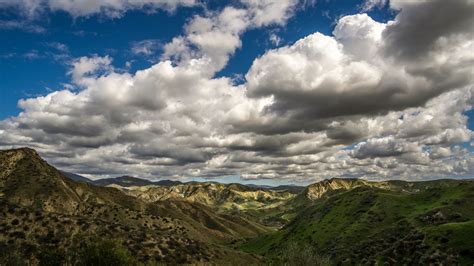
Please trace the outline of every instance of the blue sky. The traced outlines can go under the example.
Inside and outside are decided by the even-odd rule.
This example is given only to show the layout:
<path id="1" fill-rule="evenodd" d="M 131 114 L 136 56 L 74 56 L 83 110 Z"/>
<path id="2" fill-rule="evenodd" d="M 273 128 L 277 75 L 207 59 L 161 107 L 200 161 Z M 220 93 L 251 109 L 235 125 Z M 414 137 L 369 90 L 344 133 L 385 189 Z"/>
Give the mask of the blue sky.
<path id="1" fill-rule="evenodd" d="M 0 9 L 0 21 L 25 21 L 26 24 L 41 28 L 45 32 L 35 33 L 26 29 L 16 28 L 12 29 L 0 27 L 1 36 L 0 57 L 0 78 L 1 94 L 0 119 L 16 115 L 21 111 L 16 105 L 19 99 L 48 94 L 52 90 L 64 88 L 63 84 L 70 83 L 70 78 L 67 73 L 70 67 L 70 60 L 77 57 L 95 55 L 110 55 L 113 59 L 113 65 L 118 68 L 127 68 L 126 63 L 131 61 L 131 66 L 128 70 L 132 72 L 149 67 L 158 60 L 162 51 L 159 46 L 164 44 L 183 32 L 183 27 L 190 17 L 204 12 L 203 7 L 182 7 L 171 13 L 162 10 L 149 14 L 140 10 L 129 11 L 121 18 L 109 18 L 98 15 L 75 18 L 65 12 L 55 12 L 29 19 L 11 9 Z M 344 15 L 359 13 L 362 1 L 320 1 L 300 7 L 284 27 L 275 25 L 249 30 L 242 35 L 242 48 L 238 49 L 228 64 L 217 76 L 230 76 L 246 74 L 256 56 L 260 56 L 268 49 L 289 44 L 309 34 L 317 31 L 330 35 L 334 27 L 336 19 Z M 157 40 L 155 54 L 149 56 L 137 55 L 131 51 L 134 42 L 139 42 L 145 40 Z M 369 13 L 374 19 L 385 22 L 393 17 L 395 12 L 386 7 L 382 9 L 376 8 Z M 230 1 L 208 1 L 208 9 L 219 10 L 226 6 Z M 279 45 L 272 44 L 268 37 L 273 33 L 281 38 Z M 64 44 L 68 51 L 60 51 L 55 47 L 59 44 Z M 68 57 L 53 58 L 59 54 L 64 54 Z"/>
<path id="2" fill-rule="evenodd" d="M 228 0 L 143 0 L 139 1 L 119 0 L 95 1 L 1 0 L 0 8 L 0 148 L 28 146 L 36 149 L 52 164 L 64 170 L 95 178 L 123 175 L 133 175 L 151 179 L 208 180 L 264 184 L 305 184 L 331 177 L 357 177 L 371 180 L 390 179 L 418 180 L 449 177 L 460 178 L 472 177 L 474 170 L 473 142 L 474 114 L 472 107 L 474 101 L 472 40 L 474 3 L 468 0 L 460 0 L 452 4 L 439 0 L 420 2 L 397 0 Z M 429 18 L 433 16 L 443 17 L 443 24 Z"/>

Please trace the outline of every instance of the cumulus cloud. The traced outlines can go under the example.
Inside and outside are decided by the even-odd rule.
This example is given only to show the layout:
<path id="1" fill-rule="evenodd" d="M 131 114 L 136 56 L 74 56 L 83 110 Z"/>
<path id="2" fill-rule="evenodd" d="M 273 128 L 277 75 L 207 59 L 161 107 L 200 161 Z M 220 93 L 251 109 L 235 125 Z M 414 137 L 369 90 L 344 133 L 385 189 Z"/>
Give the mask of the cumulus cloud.
<path id="1" fill-rule="evenodd" d="M 109 72 L 112 68 L 111 64 L 112 60 L 110 57 L 107 56 L 103 57 L 96 56 L 92 57 L 82 57 L 73 61 L 72 68 L 70 72 L 72 79 L 76 84 L 85 86 L 89 83 L 94 81 L 97 76 L 93 75 L 99 72 Z"/>
<path id="2" fill-rule="evenodd" d="M 397 140 L 392 136 L 388 136 L 390 137 L 376 138 L 369 139 L 356 145 L 351 155 L 356 158 L 360 159 L 369 158 L 381 157 L 398 156 L 407 153 L 418 152 L 422 149 L 415 143 L 411 143 L 404 141 Z"/>
<path id="3" fill-rule="evenodd" d="M 164 45 L 161 62 L 132 74 L 114 69 L 112 58 L 105 56 L 80 57 L 71 63 L 70 77 L 79 89 L 73 92 L 65 88 L 41 97 L 20 100 L 19 107 L 23 110 L 18 116 L 0 121 L 0 146 L 5 147 L 29 145 L 36 148 L 55 165 L 80 174 L 102 175 L 133 174 L 151 178 L 158 177 L 176 178 L 194 176 L 211 177 L 240 174 L 243 178 L 284 178 L 306 183 L 323 178 L 342 177 L 420 179 L 453 176 L 465 177 L 474 175 L 474 158 L 471 151 L 460 144 L 472 142 L 473 133 L 467 126 L 466 111 L 471 110 L 474 103 L 472 39 L 472 29 L 456 22 L 447 30 L 430 29 L 438 24 L 420 23 L 411 16 L 414 10 L 436 16 L 441 1 L 427 1 L 416 4 L 391 3 L 399 12 L 394 20 L 387 23 L 376 22 L 366 14 L 346 16 L 339 20 L 331 36 L 315 33 L 305 37 L 290 45 L 268 51 L 254 62 L 243 84 L 237 86 L 230 77 L 215 77 L 215 73 L 223 68 L 236 50 L 242 47 L 241 34 L 254 27 L 284 24 L 294 11 L 295 1 L 245 1 L 241 7 L 228 7 L 189 18 L 183 33 Z M 430 32 L 424 41 L 425 51 L 419 51 L 417 44 L 400 41 L 416 31 Z M 457 22 L 454 8 L 452 13 L 441 15 Z M 470 8 L 470 3 L 459 1 L 459 5 Z"/>
<path id="4" fill-rule="evenodd" d="M 474 2 L 467 0 L 462 0 L 449 2 L 445 1 L 413 1 L 395 0 L 390 2 L 391 7 L 402 11 L 397 16 L 396 20 L 390 23 L 384 33 L 384 39 L 386 39 L 386 53 L 398 59 L 404 60 L 417 59 L 422 56 L 436 57 L 437 52 L 450 52 L 448 46 L 462 47 L 463 46 L 472 48 L 472 42 L 474 31 Z M 420 26 L 429 30 L 420 31 Z M 471 44 L 467 43 L 471 40 Z"/>
<path id="5" fill-rule="evenodd" d="M 164 46 L 163 60 L 171 59 L 183 66 L 199 69 L 207 76 L 211 77 L 225 66 L 229 59 L 242 44 L 240 38 L 241 34 L 250 28 L 256 28 L 271 25 L 283 25 L 293 13 L 298 3 L 298 0 L 240 0 L 245 7 L 241 8 L 229 6 L 218 12 L 211 12 L 203 16 L 197 15 L 192 18 L 185 27 L 185 35 L 176 37 L 169 43 Z"/>
<path id="6" fill-rule="evenodd" d="M 299 1 L 297 0 L 282 0 L 278 1 L 270 0 L 241 0 L 247 7 L 253 24 L 258 27 L 265 26 L 271 24 L 278 24 L 282 25 L 291 17 L 294 10 Z"/>
<path id="7" fill-rule="evenodd" d="M 402 110 L 406 108 L 422 105 L 432 98 L 444 92 L 464 87 L 473 83 L 472 67 L 474 56 L 471 52 L 474 48 L 473 38 L 455 37 L 449 40 L 450 34 L 437 36 L 453 45 L 432 55 L 433 58 L 421 61 L 416 58 L 410 61 L 399 62 L 399 57 L 387 56 L 386 51 L 394 42 L 391 37 L 386 39 L 387 31 L 392 31 L 403 17 L 403 9 L 395 20 L 386 24 L 375 22 L 365 13 L 341 18 L 334 31 L 334 36 L 326 36 L 318 32 L 306 37 L 289 46 L 269 51 L 255 61 L 246 76 L 248 83 L 248 95 L 255 98 L 272 96 L 274 100 L 267 110 L 292 119 L 313 121 L 317 119 L 342 116 L 383 114 L 391 110 Z M 428 31 L 425 24 L 413 24 L 421 31 Z M 472 32 L 472 28 L 464 27 L 466 36 Z M 403 46 L 400 42 L 397 47 Z"/>

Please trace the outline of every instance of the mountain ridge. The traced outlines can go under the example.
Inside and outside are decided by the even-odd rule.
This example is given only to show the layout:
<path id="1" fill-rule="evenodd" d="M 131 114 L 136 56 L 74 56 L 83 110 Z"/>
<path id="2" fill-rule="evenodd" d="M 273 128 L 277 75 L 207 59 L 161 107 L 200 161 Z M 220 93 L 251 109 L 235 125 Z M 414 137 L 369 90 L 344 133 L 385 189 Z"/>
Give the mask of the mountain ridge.
<path id="1" fill-rule="evenodd" d="M 44 248 L 63 254 L 70 253 L 73 236 L 82 235 L 87 237 L 96 236 L 117 240 L 142 262 L 156 262 L 168 264 L 249 264 L 272 263 L 278 265 L 291 262 L 295 256 L 309 256 L 317 261 L 328 259 L 335 263 L 357 264 L 401 261 L 407 264 L 472 264 L 474 260 L 474 241 L 467 236 L 474 235 L 474 180 L 442 180 L 411 182 L 398 180 L 372 181 L 358 179 L 332 178 L 311 184 L 299 192 L 287 190 L 273 190 L 238 184 L 222 184 L 214 182 L 190 182 L 167 186 L 159 185 L 121 186 L 114 184 L 100 187 L 92 183 L 74 181 L 42 159 L 35 150 L 24 148 L 0 151 L 0 247 L 5 250 L 21 250 L 23 258 L 40 259 Z M 0 265 L 4 258 L 0 251 Z M 137 181 L 128 177 L 124 180 Z"/>
<path id="2" fill-rule="evenodd" d="M 295 217 L 280 230 L 262 237 L 258 237 L 242 245 L 242 250 L 259 254 L 280 263 L 282 258 L 279 254 L 284 254 L 286 249 L 291 249 L 292 244 L 299 246 L 301 250 L 311 250 L 329 257 L 334 264 L 376 264 L 386 262 L 408 264 L 454 264 L 469 265 L 474 262 L 474 242 L 466 236 L 474 234 L 474 207 L 471 203 L 474 199 L 474 180 L 438 180 L 422 182 L 411 182 L 395 180 L 376 182 L 345 180 L 335 179 L 309 185 L 310 196 Z"/>
<path id="3" fill-rule="evenodd" d="M 144 261 L 150 260 L 151 256 L 155 260 L 167 263 L 203 263 L 207 261 L 222 262 L 227 260 L 223 254 L 236 254 L 244 260 L 255 262 L 259 260 L 258 257 L 230 250 L 219 243 L 246 236 L 251 237 L 266 231 L 265 228 L 245 219 L 215 213 L 205 206 L 186 202 L 172 202 L 148 204 L 135 197 L 129 196 L 117 189 L 109 187 L 102 187 L 87 183 L 79 183 L 69 179 L 41 158 L 33 149 L 22 149 L 0 151 L 0 246 L 19 245 L 25 247 L 29 245 L 37 246 L 43 238 L 48 238 L 48 244 L 65 253 L 71 244 L 70 239 L 79 233 L 91 236 L 100 235 L 126 243 L 133 255 Z M 187 249 L 189 245 L 202 247 L 199 249 Z M 170 244 L 175 253 L 170 254 Z M 39 216 L 42 221 L 36 222 Z M 29 255 L 24 258 L 40 255 Z"/>

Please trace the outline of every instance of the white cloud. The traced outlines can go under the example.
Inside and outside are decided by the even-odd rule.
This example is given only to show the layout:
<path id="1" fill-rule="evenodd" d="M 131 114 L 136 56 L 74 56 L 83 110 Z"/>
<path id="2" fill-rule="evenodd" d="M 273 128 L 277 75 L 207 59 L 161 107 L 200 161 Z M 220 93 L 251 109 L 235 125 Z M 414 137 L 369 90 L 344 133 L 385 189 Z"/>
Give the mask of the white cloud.
<path id="1" fill-rule="evenodd" d="M 272 44 L 276 46 L 279 46 L 282 40 L 279 36 L 274 33 L 271 33 L 269 37 L 269 39 Z"/>
<path id="2" fill-rule="evenodd" d="M 372 138 L 360 143 L 356 145 L 351 155 L 356 158 L 360 159 L 369 158 L 381 157 L 398 156 L 407 153 L 420 152 L 421 150 L 419 146 L 415 143 L 411 143 L 401 140 L 397 140 L 392 136 L 387 137 L 377 138 Z"/>
<path id="3" fill-rule="evenodd" d="M 87 85 L 95 80 L 96 76 L 93 75 L 98 72 L 108 72 L 113 69 L 111 65 L 112 59 L 107 56 L 103 57 L 95 56 L 93 57 L 82 57 L 75 60 L 72 64 L 72 69 L 69 73 L 72 75 L 72 79 L 76 84 L 81 85 Z"/>
<path id="4" fill-rule="evenodd" d="M 210 177 L 239 174 L 246 178 L 285 178 L 305 182 L 332 177 L 360 177 L 370 179 L 385 179 L 389 178 L 416 179 L 443 177 L 452 175 L 467 176 L 474 174 L 474 159 L 471 152 L 458 144 L 472 141 L 472 131 L 467 128 L 466 111 L 471 109 L 474 102 L 472 71 L 473 56 L 468 52 L 474 45 L 462 28 L 454 27 L 459 34 L 453 35 L 442 30 L 426 39 L 435 40 L 428 50 L 421 53 L 414 44 L 408 51 L 401 47 L 394 51 L 394 45 L 404 38 L 404 20 L 412 5 L 404 6 L 395 20 L 386 24 L 376 22 L 366 15 L 347 16 L 340 19 L 331 37 L 316 32 L 291 45 L 272 50 L 255 60 L 242 85 L 235 85 L 231 78 L 213 76 L 224 66 L 235 51 L 242 46 L 240 38 L 245 31 L 253 27 L 284 23 L 292 12 L 293 1 L 283 1 L 267 6 L 265 1 L 246 1 L 243 8 L 230 7 L 191 18 L 185 26 L 184 33 L 165 45 L 163 59 L 149 68 L 132 73 L 120 72 L 112 67 L 112 58 L 96 56 L 77 58 L 71 65 L 71 80 L 81 88 L 76 91 L 62 90 L 40 97 L 21 100 L 18 105 L 24 111 L 17 116 L 0 121 L 0 146 L 7 147 L 28 145 L 36 148 L 56 166 L 81 174 L 104 175 L 129 174 L 178 178 L 193 176 Z M 272 13 L 256 20 L 256 9 Z M 423 32 L 431 29 L 416 23 L 411 26 Z M 403 55 L 408 52 L 418 54 L 412 59 Z M 433 0 L 425 5 L 438 5 Z M 290 8 L 282 13 L 281 6 Z"/>
<path id="5" fill-rule="evenodd" d="M 218 12 L 210 12 L 204 16 L 197 15 L 192 18 L 185 27 L 185 35 L 176 37 L 169 43 L 164 46 L 163 60 L 172 59 L 180 65 L 202 71 L 204 75 L 211 77 L 225 66 L 230 58 L 238 48 L 242 45 L 240 37 L 243 32 L 250 28 L 256 28 L 271 25 L 283 25 L 293 13 L 298 1 L 294 0 L 240 0 L 244 4 L 244 8 L 238 8 L 230 6 L 226 7 Z"/>
<path id="6" fill-rule="evenodd" d="M 278 24 L 283 25 L 291 17 L 294 10 L 299 1 L 297 0 L 281 0 L 277 1 L 273 0 L 241 0 L 247 7 L 249 11 L 249 15 L 253 24 L 257 27 L 265 26 L 272 24 Z"/>
<path id="7" fill-rule="evenodd" d="M 78 17 L 89 16 L 97 14 L 101 14 L 110 17 L 120 17 L 126 11 L 134 9 L 142 9 L 146 7 L 149 12 L 159 8 L 171 11 L 175 10 L 178 6 L 192 6 L 198 3 L 194 0 L 65 0 L 0 0 L 0 9 L 3 6 L 12 6 L 18 8 L 26 15 L 31 17 L 37 15 L 38 12 L 42 12 L 46 10 L 57 11 L 63 11 L 68 13 L 74 17 Z"/>
<path id="8" fill-rule="evenodd" d="M 24 54 L 23 53 L 23 57 L 29 60 L 33 60 L 38 59 L 42 57 L 37 50 L 33 50 L 29 51 Z"/>
<path id="9" fill-rule="evenodd" d="M 0 29 L 3 30 L 15 30 L 17 29 L 22 30 L 28 32 L 40 34 L 46 32 L 46 29 L 38 25 L 35 25 L 27 21 L 20 20 L 14 21 L 16 20 L 9 20 L 7 21 L 3 20 L 1 21 L 0 22 Z M 1 1 L 0 3 L 0 9 L 1 7 Z"/>
<path id="10" fill-rule="evenodd" d="M 393 31 L 397 25 L 402 24 L 397 21 L 382 24 L 374 21 L 365 14 L 342 17 L 335 28 L 334 37 L 315 32 L 292 45 L 269 51 L 255 61 L 246 76 L 248 83 L 248 95 L 255 98 L 272 97 L 274 102 L 268 107 L 268 111 L 277 114 L 279 118 L 286 117 L 290 120 L 297 120 L 310 126 L 312 121 L 341 116 L 366 115 L 382 114 L 391 110 L 399 110 L 422 105 L 435 96 L 451 90 L 460 89 L 473 83 L 474 79 L 471 66 L 474 61 L 474 55 L 465 53 L 474 49 L 474 42 L 469 37 L 470 28 L 465 28 L 466 35 L 446 36 L 437 36 L 441 40 L 451 45 L 435 47 L 433 52 L 422 59 L 402 60 L 386 54 L 387 48 L 392 46 L 393 36 L 386 40 L 386 31 Z M 396 19 L 403 17 L 403 9 Z"/>
<path id="11" fill-rule="evenodd" d="M 370 11 L 376 7 L 378 8 L 382 8 L 387 4 L 388 0 L 364 0 L 366 1 L 362 4 L 361 9 L 364 12 Z"/>
<path id="12" fill-rule="evenodd" d="M 134 42 L 132 44 L 131 50 L 133 54 L 139 55 L 150 56 L 156 53 L 157 49 L 160 48 L 160 43 L 158 40 L 148 39 L 146 40 L 145 40 Z"/>

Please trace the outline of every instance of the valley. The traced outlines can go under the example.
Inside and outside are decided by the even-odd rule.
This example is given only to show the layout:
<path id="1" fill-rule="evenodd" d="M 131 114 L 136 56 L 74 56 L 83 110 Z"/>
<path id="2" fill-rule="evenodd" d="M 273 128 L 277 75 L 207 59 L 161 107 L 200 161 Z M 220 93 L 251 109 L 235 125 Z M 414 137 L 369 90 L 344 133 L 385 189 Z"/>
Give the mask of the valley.
<path id="1" fill-rule="evenodd" d="M 450 264 L 473 265 L 474 255 L 474 182 L 469 180 L 439 180 L 418 182 L 390 181 L 371 182 L 358 179 L 329 179 L 304 187 L 264 187 L 204 182 L 150 181 L 126 176 L 115 179 L 93 181 L 80 176 L 62 172 L 47 163 L 31 148 L 0 151 L 0 265 L 42 265 L 47 261 L 62 265 L 95 264 L 85 259 L 104 256 L 115 258 L 115 264 L 162 264 L 266 265 L 390 264 Z"/>

